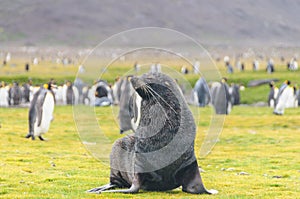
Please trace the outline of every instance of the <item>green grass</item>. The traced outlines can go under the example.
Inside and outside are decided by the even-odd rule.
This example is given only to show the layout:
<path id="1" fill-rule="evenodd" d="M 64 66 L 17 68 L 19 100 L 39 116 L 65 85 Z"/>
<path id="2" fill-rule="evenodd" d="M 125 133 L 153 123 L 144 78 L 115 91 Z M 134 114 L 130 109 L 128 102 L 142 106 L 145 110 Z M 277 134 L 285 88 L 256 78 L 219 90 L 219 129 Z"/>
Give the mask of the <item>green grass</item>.
<path id="1" fill-rule="evenodd" d="M 54 116 L 55 118 L 48 133 L 44 137 L 49 140 L 45 142 L 28 140 L 24 138 L 28 130 L 28 108 L 0 108 L 1 139 L 0 146 L 0 198 L 271 198 L 298 198 L 300 193 L 300 133 L 300 108 L 294 109 L 287 109 L 284 116 L 276 116 L 272 114 L 272 109 L 266 107 L 236 106 L 226 119 L 219 140 L 210 154 L 204 158 L 200 158 L 200 148 L 205 135 L 210 125 L 211 107 L 203 108 L 191 107 L 192 112 L 197 115 L 198 132 L 195 144 L 195 149 L 199 164 L 205 171 L 202 175 L 205 185 L 209 189 L 213 188 L 219 190 L 219 194 L 215 196 L 202 195 L 198 196 L 184 193 L 179 189 L 167 192 L 142 192 L 136 195 L 112 194 L 93 195 L 85 193 L 85 190 L 108 183 L 110 170 L 107 162 L 99 162 L 85 149 L 76 130 L 71 106 L 56 106 Z M 66 79 L 71 80 L 76 77 L 77 65 L 61 66 L 45 60 L 36 66 L 32 66 L 30 72 L 24 72 L 25 59 L 20 59 L 8 65 L 0 67 L 0 81 L 5 81 L 9 83 L 13 81 L 26 82 L 28 78 L 32 78 L 35 84 L 45 83 L 52 77 L 60 84 Z M 279 79 L 278 86 L 286 79 L 290 79 L 292 83 L 300 85 L 300 71 L 294 72 L 287 71 L 284 66 L 277 66 L 275 74 L 269 75 L 262 69 L 257 72 L 253 72 L 249 69 L 244 72 L 236 72 L 232 75 L 227 74 L 223 65 L 218 63 L 222 76 L 227 76 L 230 82 L 246 84 L 251 80 L 256 79 L 275 78 Z M 95 111 L 98 123 L 110 142 L 120 137 L 116 120 L 117 107 L 112 108 L 96 108 Z M 268 84 L 257 87 L 249 88 L 241 92 L 242 103 L 252 103 L 260 101 L 266 101 L 269 90 Z M 111 67 L 102 77 L 112 83 L 115 77 L 124 74 L 132 68 L 130 64 Z M 184 77 L 193 85 L 198 77 L 192 74 Z M 111 150 L 111 145 L 104 145 L 103 150 Z M 244 171 L 250 175 L 237 175 Z M 174 68 L 180 69 L 179 65 L 174 64 Z M 103 154 L 108 159 L 109 153 Z M 95 68 L 99 64 L 95 62 Z"/>
<path id="2" fill-rule="evenodd" d="M 298 198 L 300 191 L 300 133 L 300 109 L 287 109 L 284 116 L 274 116 L 270 108 L 252 107 L 235 107 L 230 115 L 226 117 L 222 133 L 212 152 L 206 158 L 199 158 L 199 151 L 203 138 L 203 134 L 209 126 L 211 109 L 191 107 L 193 112 L 200 111 L 201 121 L 197 121 L 199 124 L 195 150 L 198 157 L 198 163 L 205 171 L 202 176 L 206 187 L 217 189 L 220 194 L 213 196 L 203 195 L 199 196 L 184 193 L 179 189 L 167 192 L 147 192 L 143 191 L 137 195 L 109 194 L 94 195 L 85 193 L 85 190 L 108 183 L 109 179 L 109 166 L 94 159 L 85 148 L 80 140 L 73 120 L 72 107 L 68 106 L 56 106 L 54 114 L 55 118 L 48 133 L 43 136 L 49 140 L 44 143 L 38 140 L 32 141 L 24 138 L 28 131 L 27 116 L 29 111 L 25 108 L 0 108 L 1 137 L 0 148 L 0 198 L 271 198 Z M 113 139 L 120 137 L 117 130 L 111 108 L 95 108 L 97 117 L 102 129 Z M 250 175 L 237 175 L 241 172 L 246 172 Z"/>

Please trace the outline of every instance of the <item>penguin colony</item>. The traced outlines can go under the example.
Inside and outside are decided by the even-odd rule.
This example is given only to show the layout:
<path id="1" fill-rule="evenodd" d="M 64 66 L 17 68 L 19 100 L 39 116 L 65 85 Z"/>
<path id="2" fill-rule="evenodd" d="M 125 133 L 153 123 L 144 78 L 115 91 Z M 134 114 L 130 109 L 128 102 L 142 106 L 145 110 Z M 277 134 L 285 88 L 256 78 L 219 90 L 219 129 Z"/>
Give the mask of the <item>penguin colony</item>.
<path id="1" fill-rule="evenodd" d="M 89 86 L 80 79 L 78 77 L 74 82 L 68 81 L 61 85 L 55 85 L 53 80 L 47 85 L 52 85 L 50 89 L 54 100 L 54 104 L 59 105 L 72 105 L 83 104 L 93 106 L 102 106 L 119 105 L 120 108 L 118 117 L 120 129 L 120 134 L 132 129 L 131 119 L 128 110 L 131 108 L 129 102 L 134 90 L 130 82 L 132 75 L 120 78 L 116 78 L 115 82 L 113 86 L 109 85 L 106 81 L 102 80 L 95 81 L 93 86 Z M 21 86 L 15 81 L 12 85 L 8 85 L 3 82 L 0 83 L 0 107 L 19 106 L 30 106 L 29 117 L 29 133 L 26 137 L 34 139 L 37 135 L 43 141 L 42 134 L 48 131 L 52 118 L 53 110 L 43 110 L 42 99 L 49 100 L 49 92 L 45 93 L 42 88 L 33 85 L 32 79 Z M 195 86 L 191 94 L 191 98 L 186 100 L 192 104 L 201 107 L 211 105 L 215 110 L 215 114 L 230 114 L 233 106 L 240 104 L 240 91 L 242 87 L 236 84 L 227 85 L 227 78 L 223 78 L 220 82 L 211 82 L 207 83 L 204 77 L 200 77 Z M 278 89 L 273 81 L 269 82 L 270 90 L 268 97 L 268 105 L 274 109 L 274 114 L 283 116 L 285 108 L 292 108 L 300 106 L 300 91 L 290 85 L 292 83 L 288 80 Z M 50 115 L 42 115 L 48 112 Z M 47 121 L 41 120 L 47 117 Z M 45 98 L 40 97 L 43 93 Z"/>
<path id="2" fill-rule="evenodd" d="M 74 82 L 68 81 L 60 85 L 54 85 L 51 89 L 55 97 L 55 105 L 72 105 L 83 104 L 93 106 L 98 106 L 121 105 L 120 119 L 125 118 L 127 113 L 122 112 L 123 108 L 128 106 L 128 97 L 132 94 L 132 90 L 131 86 L 128 82 L 127 77 L 118 77 L 113 85 L 108 84 L 105 80 L 96 80 L 92 86 L 88 85 L 78 78 Z M 240 85 L 232 83 L 229 86 L 225 77 L 220 82 L 206 82 L 205 77 L 200 77 L 196 83 L 190 96 L 186 96 L 187 101 L 191 104 L 196 106 L 203 107 L 210 105 L 214 107 L 216 114 L 229 114 L 233 106 L 240 104 L 240 90 L 244 90 L 244 87 Z M 20 85 L 16 81 L 12 84 L 0 83 L 0 107 L 29 106 L 35 93 L 39 90 L 39 86 L 33 86 L 33 83 L 30 79 L 27 83 Z M 284 112 L 282 107 L 287 108 L 294 108 L 300 106 L 300 89 L 298 89 L 289 84 L 283 96 L 279 91 L 274 82 L 270 81 L 264 81 L 263 84 L 269 83 L 270 87 L 270 91 L 267 97 L 268 101 L 267 102 L 270 107 L 274 108 L 277 103 L 280 110 L 278 115 L 282 115 Z M 126 119 L 125 122 L 121 121 L 121 132 L 128 130 Z M 222 111 L 220 111 L 220 106 L 223 106 Z M 281 95 L 281 99 L 279 104 L 279 96 Z M 182 93 L 186 93 L 184 89 Z M 278 111 L 274 111 L 275 115 Z"/>

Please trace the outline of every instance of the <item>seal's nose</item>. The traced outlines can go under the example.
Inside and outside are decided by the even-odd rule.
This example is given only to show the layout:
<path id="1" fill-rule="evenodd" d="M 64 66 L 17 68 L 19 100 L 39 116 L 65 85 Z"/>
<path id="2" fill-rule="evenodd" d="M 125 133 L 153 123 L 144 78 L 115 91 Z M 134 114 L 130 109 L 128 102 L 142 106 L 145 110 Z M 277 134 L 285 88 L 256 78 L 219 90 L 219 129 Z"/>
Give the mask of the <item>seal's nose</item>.
<path id="1" fill-rule="evenodd" d="M 142 86 L 144 83 L 140 78 L 134 76 L 134 78 L 133 76 L 130 80 L 131 83 L 134 88 L 135 89 L 136 89 Z"/>
<path id="2" fill-rule="evenodd" d="M 130 81 L 133 86 L 135 85 L 137 81 L 137 77 L 134 76 L 130 78 Z"/>

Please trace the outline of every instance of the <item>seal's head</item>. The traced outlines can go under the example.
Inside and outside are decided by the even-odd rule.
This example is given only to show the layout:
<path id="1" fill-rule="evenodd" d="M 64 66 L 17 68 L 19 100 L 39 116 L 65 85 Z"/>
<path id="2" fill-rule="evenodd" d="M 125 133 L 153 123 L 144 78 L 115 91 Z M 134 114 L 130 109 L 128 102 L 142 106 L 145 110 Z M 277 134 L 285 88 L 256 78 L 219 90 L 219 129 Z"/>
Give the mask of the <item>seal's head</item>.
<path id="1" fill-rule="evenodd" d="M 130 108 L 129 112 L 132 119 L 133 129 L 136 130 L 138 126 L 143 127 L 150 127 L 150 131 L 148 131 L 148 135 L 151 132 L 157 132 L 158 124 L 165 125 L 160 122 L 165 122 L 169 123 L 173 127 L 180 126 L 181 108 L 182 103 L 184 100 L 177 84 L 173 79 L 168 76 L 161 73 L 148 73 L 138 77 L 132 77 L 130 81 L 135 91 L 136 91 L 131 98 L 130 104 Z M 139 122 L 142 118 L 142 123 Z"/>

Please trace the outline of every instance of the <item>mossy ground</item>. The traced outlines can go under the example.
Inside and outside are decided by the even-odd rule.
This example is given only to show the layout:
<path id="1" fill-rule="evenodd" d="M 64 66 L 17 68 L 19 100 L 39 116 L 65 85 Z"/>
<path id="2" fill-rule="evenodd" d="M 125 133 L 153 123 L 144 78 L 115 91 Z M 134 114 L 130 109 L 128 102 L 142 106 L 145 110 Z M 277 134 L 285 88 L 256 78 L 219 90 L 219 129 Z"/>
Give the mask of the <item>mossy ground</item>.
<path id="1" fill-rule="evenodd" d="M 199 165 L 206 171 L 202 175 L 205 186 L 209 189 L 217 189 L 220 193 L 214 196 L 185 194 L 179 189 L 167 192 L 142 192 L 136 195 L 110 194 L 93 195 L 84 192 L 88 189 L 108 183 L 110 170 L 108 165 L 98 161 L 86 150 L 79 137 L 73 117 L 72 106 L 56 106 L 54 113 L 54 120 L 48 133 L 44 136 L 49 141 L 43 142 L 37 140 L 33 141 L 24 138 L 28 131 L 28 108 L 0 108 L 1 139 L 0 144 L 0 198 L 271 198 L 299 198 L 300 190 L 300 108 L 287 109 L 284 116 L 274 116 L 271 109 L 267 107 L 236 106 L 230 115 L 226 116 L 225 122 L 219 140 L 210 154 L 204 158 L 200 158 L 199 153 L 203 138 L 210 124 L 211 107 L 201 108 L 191 107 L 193 113 L 200 112 L 200 120 L 197 119 L 198 131 L 195 147 Z M 14 67 L 5 66 L 0 68 L 0 79 L 9 82 L 15 80 L 26 82 L 29 76 L 39 83 L 43 83 L 53 77 L 59 82 L 74 78 L 77 70 L 76 66 L 56 66 L 51 63 L 43 63 L 43 70 L 37 66 L 33 66 L 27 74 L 24 70 L 24 63 L 21 59 Z M 299 72 L 286 71 L 285 66 L 278 67 L 276 72 L 271 75 L 262 70 L 253 73 L 250 69 L 244 72 L 237 72 L 231 75 L 226 74 L 224 67 L 220 64 L 220 70 L 223 76 L 227 76 L 230 82 L 241 83 L 245 84 L 253 79 L 268 78 L 277 78 L 281 81 L 287 78 L 300 85 Z M 102 129 L 108 132 L 108 136 L 113 140 L 120 137 L 116 123 L 110 107 L 95 109 L 97 117 Z M 253 103 L 259 101 L 266 101 L 269 88 L 267 84 L 259 87 L 247 88 L 241 93 L 242 103 Z M 195 82 L 196 78 L 192 75 L 187 75 L 190 82 Z M 126 71 L 131 65 L 121 69 Z M 114 77 L 108 76 L 112 82 Z M 115 73 L 119 70 L 117 67 Z"/>
<path id="2" fill-rule="evenodd" d="M 74 123 L 71 106 L 56 106 L 55 111 L 55 119 L 51 125 L 50 131 L 43 136 L 49 140 L 45 142 L 37 140 L 33 141 L 24 138 L 27 132 L 27 118 L 28 110 L 24 108 L 1 108 L 1 130 L 0 186 L 0 198 L 199 198 L 298 198 L 300 191 L 300 158 L 299 154 L 300 148 L 300 127 L 299 123 L 300 117 L 300 109 L 287 109 L 285 116 L 274 116 L 270 108 L 238 107 L 234 107 L 232 114 L 227 116 L 219 140 L 210 154 L 204 158 L 198 158 L 199 165 L 205 170 L 202 177 L 207 188 L 213 188 L 219 190 L 219 194 L 214 196 L 201 195 L 197 196 L 184 193 L 179 189 L 167 192 L 142 192 L 136 195 L 110 194 L 93 195 L 84 192 L 89 189 L 109 182 L 109 166 L 94 159 L 85 148 L 81 142 Z M 211 112 L 210 108 L 201 108 L 191 107 L 193 111 L 200 110 L 201 118 L 198 128 L 198 134 L 195 147 L 197 156 L 199 157 L 199 150 L 206 130 L 210 124 L 209 116 Z M 96 109 L 97 114 L 101 126 L 105 131 L 110 132 L 112 137 L 120 137 L 116 127 L 111 125 L 113 118 L 110 107 Z"/>

